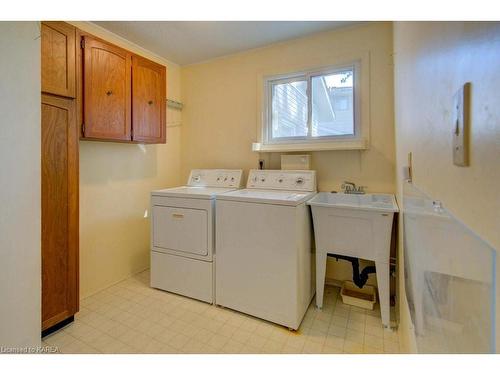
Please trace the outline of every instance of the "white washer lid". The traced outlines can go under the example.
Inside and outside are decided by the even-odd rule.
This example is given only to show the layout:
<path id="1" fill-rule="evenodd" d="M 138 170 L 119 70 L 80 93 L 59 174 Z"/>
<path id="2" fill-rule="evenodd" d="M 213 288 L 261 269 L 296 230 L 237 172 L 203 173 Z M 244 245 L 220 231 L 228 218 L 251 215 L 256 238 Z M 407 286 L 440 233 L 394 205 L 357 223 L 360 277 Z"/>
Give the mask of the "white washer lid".
<path id="1" fill-rule="evenodd" d="M 315 192 L 292 191 L 282 190 L 272 190 L 250 189 L 242 189 L 218 195 L 216 200 L 226 200 L 244 202 L 249 202 L 282 205 L 296 206 L 306 201 L 315 195 Z"/>
<path id="2" fill-rule="evenodd" d="M 150 195 L 155 196 L 174 197 L 183 198 L 210 199 L 214 198 L 218 195 L 236 190 L 233 188 L 201 187 L 185 186 L 181 186 L 183 187 L 178 187 L 152 191 Z"/>

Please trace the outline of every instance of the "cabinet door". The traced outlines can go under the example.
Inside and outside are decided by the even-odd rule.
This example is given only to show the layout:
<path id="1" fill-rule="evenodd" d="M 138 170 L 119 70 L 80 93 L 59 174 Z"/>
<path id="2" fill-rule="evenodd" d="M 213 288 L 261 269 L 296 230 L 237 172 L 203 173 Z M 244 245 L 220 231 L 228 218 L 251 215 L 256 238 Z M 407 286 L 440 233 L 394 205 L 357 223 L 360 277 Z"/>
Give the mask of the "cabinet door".
<path id="1" fill-rule="evenodd" d="M 165 143 L 166 139 L 166 68 L 147 59 L 134 55 L 132 59 L 132 118 L 133 140 L 137 142 L 152 143 Z"/>
<path id="2" fill-rule="evenodd" d="M 87 36 L 83 36 L 84 55 L 83 66 L 83 121 L 84 125 L 83 132 L 83 138 L 103 140 L 131 141 L 131 53 L 114 45 Z"/>
<path id="3" fill-rule="evenodd" d="M 74 315 L 78 310 L 78 164 L 78 144 L 79 134 L 75 116 L 75 100 L 54 97 L 49 95 L 42 95 L 41 116 L 41 133 L 42 137 L 41 150 L 42 238 L 42 331 Z"/>
<path id="4" fill-rule="evenodd" d="M 75 94 L 75 28 L 72 26 L 63 22 L 41 22 L 41 78 L 42 92 L 74 98 Z"/>

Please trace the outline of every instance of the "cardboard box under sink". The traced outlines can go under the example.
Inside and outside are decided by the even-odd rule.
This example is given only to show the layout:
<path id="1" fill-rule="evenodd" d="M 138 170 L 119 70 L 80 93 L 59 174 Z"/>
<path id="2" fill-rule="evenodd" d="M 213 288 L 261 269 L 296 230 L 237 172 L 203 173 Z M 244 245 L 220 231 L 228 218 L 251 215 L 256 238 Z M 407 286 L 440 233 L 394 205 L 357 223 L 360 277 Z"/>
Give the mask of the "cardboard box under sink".
<path id="1" fill-rule="evenodd" d="M 376 302 L 376 287 L 370 285 L 366 285 L 362 288 L 358 288 L 353 282 L 349 281 L 344 281 L 341 290 L 341 295 L 343 303 L 349 305 L 355 306 L 370 310 L 373 310 Z"/>

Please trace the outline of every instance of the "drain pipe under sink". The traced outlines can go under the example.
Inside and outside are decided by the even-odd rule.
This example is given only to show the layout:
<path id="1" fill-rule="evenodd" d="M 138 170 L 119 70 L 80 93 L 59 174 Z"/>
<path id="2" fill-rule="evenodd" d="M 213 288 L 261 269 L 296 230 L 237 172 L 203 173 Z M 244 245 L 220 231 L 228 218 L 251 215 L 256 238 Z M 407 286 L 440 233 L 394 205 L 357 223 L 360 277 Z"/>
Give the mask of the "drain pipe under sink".
<path id="1" fill-rule="evenodd" d="M 334 257 L 337 261 L 340 259 L 345 260 L 351 262 L 352 266 L 353 274 L 353 282 L 357 287 L 362 288 L 366 283 L 368 279 L 368 275 L 376 272 L 375 266 L 367 266 L 359 273 L 359 259 L 354 257 L 347 256 L 334 254 L 326 254 L 330 257 Z"/>

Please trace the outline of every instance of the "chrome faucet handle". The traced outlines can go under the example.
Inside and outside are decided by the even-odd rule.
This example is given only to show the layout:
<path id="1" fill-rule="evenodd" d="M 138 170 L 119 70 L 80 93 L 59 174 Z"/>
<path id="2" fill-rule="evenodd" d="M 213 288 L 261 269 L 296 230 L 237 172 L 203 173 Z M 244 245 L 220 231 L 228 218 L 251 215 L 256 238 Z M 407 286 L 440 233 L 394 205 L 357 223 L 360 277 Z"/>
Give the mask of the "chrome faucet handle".
<path id="1" fill-rule="evenodd" d="M 341 185 L 341 187 L 344 191 L 344 193 L 349 193 L 355 191 L 356 191 L 356 187 L 355 183 L 347 181 L 343 181 L 345 182 Z"/>
<path id="2" fill-rule="evenodd" d="M 344 193 L 347 194 L 365 194 L 364 188 L 367 186 L 362 186 L 354 187 L 354 188 L 350 185 L 345 185 L 345 188 Z"/>

